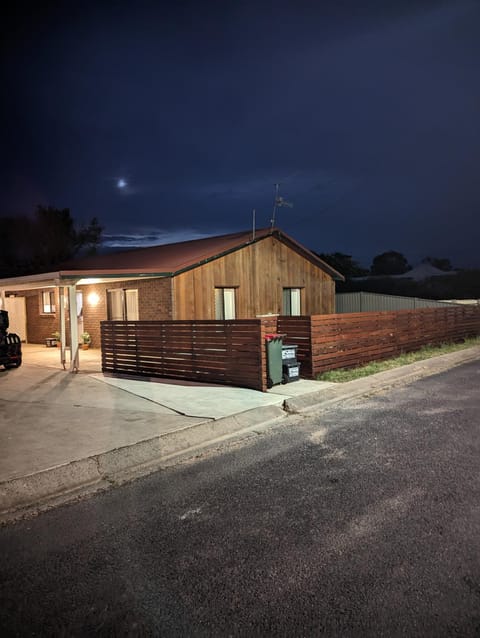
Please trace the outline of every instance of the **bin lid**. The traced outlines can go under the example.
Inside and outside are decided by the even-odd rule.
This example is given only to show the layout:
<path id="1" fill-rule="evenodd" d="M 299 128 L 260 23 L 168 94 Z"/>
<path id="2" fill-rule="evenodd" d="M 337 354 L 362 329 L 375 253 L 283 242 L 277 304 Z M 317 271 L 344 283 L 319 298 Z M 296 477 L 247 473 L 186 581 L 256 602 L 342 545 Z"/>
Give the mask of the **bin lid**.
<path id="1" fill-rule="evenodd" d="M 265 334 L 265 339 L 268 341 L 275 339 L 281 339 L 285 336 L 287 336 L 285 334 L 275 333 L 269 333 Z"/>

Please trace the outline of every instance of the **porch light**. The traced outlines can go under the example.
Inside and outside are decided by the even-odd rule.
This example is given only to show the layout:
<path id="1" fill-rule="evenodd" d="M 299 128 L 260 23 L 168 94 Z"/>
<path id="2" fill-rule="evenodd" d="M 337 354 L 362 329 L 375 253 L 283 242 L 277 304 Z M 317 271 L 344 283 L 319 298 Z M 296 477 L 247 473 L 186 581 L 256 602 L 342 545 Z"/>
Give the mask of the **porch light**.
<path id="1" fill-rule="evenodd" d="M 88 303 L 92 306 L 96 306 L 99 303 L 100 299 L 99 295 L 95 292 L 91 292 L 90 294 L 89 292 L 87 299 Z"/>

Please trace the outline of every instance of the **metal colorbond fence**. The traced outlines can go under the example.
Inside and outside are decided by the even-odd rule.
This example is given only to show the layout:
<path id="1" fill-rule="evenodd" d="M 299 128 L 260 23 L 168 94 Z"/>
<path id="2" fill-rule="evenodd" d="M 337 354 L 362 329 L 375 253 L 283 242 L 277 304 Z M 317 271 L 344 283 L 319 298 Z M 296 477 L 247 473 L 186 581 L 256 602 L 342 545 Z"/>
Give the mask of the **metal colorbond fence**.
<path id="1" fill-rule="evenodd" d="M 371 312 L 408 310 L 413 310 L 423 308 L 452 306 L 449 302 L 411 297 L 365 292 L 337 293 L 335 298 L 336 312 L 341 313 Z"/>
<path id="2" fill-rule="evenodd" d="M 444 342 L 459 341 L 465 338 L 480 335 L 480 309 L 472 306 L 451 306 L 447 307 L 400 311 L 322 315 L 304 317 L 278 317 L 278 331 L 287 335 L 286 342 L 298 345 L 297 355 L 301 365 L 301 374 L 306 377 L 315 378 L 317 374 L 328 370 L 353 367 L 377 360 L 381 360 L 406 352 L 415 350 L 427 344 L 437 345 Z"/>
<path id="3" fill-rule="evenodd" d="M 170 378 L 235 385 L 265 391 L 267 387 L 266 372 L 265 325 L 260 319 L 247 320 L 217 321 L 105 321 L 101 323 L 102 369 L 106 373 Z"/>

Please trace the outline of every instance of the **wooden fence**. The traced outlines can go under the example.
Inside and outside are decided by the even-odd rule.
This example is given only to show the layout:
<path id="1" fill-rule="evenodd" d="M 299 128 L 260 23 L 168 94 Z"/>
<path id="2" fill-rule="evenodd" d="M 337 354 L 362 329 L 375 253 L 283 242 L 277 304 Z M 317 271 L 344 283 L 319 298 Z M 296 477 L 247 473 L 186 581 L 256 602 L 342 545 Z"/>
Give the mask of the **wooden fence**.
<path id="1" fill-rule="evenodd" d="M 147 377 L 163 377 L 241 386 L 266 391 L 267 386 L 266 371 L 265 327 L 261 319 L 247 320 L 217 321 L 103 321 L 101 325 L 102 369 L 105 373 L 132 375 Z"/>
<path id="2" fill-rule="evenodd" d="M 388 312 L 374 312 L 224 321 L 105 321 L 101 324 L 102 370 L 106 373 L 171 378 L 225 384 L 251 388 L 263 391 L 267 390 L 265 333 L 277 331 L 286 335 L 284 343 L 298 345 L 297 356 L 301 364 L 301 377 L 313 378 L 322 371 L 352 367 L 417 349 L 424 345 L 461 340 L 468 337 L 480 335 L 480 308 L 473 306 L 454 306 L 446 308 L 434 308 Z"/>
<path id="3" fill-rule="evenodd" d="M 427 344 L 438 344 L 449 341 L 459 341 L 468 337 L 480 335 L 480 309 L 472 306 L 454 306 L 446 308 L 432 308 L 391 312 L 375 312 L 323 315 L 299 317 L 277 317 L 277 331 L 287 335 L 284 341 L 298 346 L 297 355 L 301 365 L 301 376 L 311 378 L 322 372 L 334 369 L 354 367 L 371 361 L 385 359 L 406 352 L 415 350 Z"/>

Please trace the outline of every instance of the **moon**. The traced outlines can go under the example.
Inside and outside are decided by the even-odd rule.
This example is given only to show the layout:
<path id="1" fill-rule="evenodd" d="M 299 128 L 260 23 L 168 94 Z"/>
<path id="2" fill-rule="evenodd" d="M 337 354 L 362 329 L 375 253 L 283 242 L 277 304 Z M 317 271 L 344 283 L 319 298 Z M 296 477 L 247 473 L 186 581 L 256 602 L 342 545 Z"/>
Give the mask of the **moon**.
<path id="1" fill-rule="evenodd" d="M 117 180 L 117 188 L 122 189 L 124 189 L 127 185 L 127 183 L 125 179 L 121 178 Z"/>

